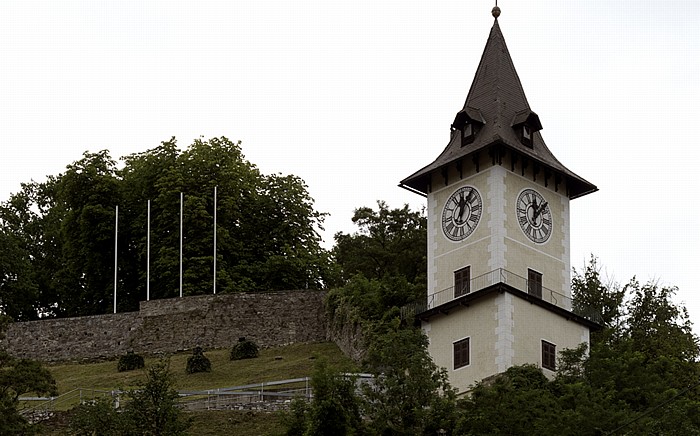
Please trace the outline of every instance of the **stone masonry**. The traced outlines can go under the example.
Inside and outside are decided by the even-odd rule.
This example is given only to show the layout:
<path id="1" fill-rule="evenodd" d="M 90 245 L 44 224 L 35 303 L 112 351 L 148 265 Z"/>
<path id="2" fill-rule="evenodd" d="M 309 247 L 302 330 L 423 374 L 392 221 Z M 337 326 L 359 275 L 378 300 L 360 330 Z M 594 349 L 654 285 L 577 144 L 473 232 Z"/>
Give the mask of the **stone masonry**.
<path id="1" fill-rule="evenodd" d="M 73 361 L 107 359 L 119 356 L 130 350 L 140 354 L 171 353 L 200 346 L 207 349 L 232 347 L 241 336 L 253 340 L 262 348 L 295 343 L 322 341 L 327 340 L 327 328 L 323 303 L 325 293 L 321 291 L 286 291 L 284 292 L 223 294 L 147 301 L 141 303 L 138 312 L 24 322 L 11 324 L 4 340 L 0 341 L 0 348 L 5 348 L 11 355 L 45 361 Z"/>

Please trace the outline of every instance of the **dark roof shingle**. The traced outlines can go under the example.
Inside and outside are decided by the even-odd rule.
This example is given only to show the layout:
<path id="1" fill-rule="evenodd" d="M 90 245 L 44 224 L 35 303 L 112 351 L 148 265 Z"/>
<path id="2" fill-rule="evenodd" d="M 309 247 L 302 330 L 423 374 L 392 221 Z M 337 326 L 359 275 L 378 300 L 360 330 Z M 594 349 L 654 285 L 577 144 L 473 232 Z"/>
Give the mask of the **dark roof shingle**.
<path id="1" fill-rule="evenodd" d="M 571 171 L 558 161 L 547 147 L 538 130 L 542 128 L 538 116 L 530 108 L 521 83 L 516 71 L 497 20 L 495 20 L 462 111 L 478 122 L 478 116 L 484 121 L 483 126 L 472 143 L 462 147 L 460 135 L 453 134 L 449 143 L 435 161 L 403 180 L 400 185 L 412 190 L 426 194 L 431 173 L 436 170 L 496 144 L 500 144 L 542 164 L 567 177 L 570 197 L 575 198 L 596 191 L 596 187 Z M 534 130 L 532 148 L 523 145 L 513 127 L 525 122 L 530 123 Z M 458 113 L 455 122 L 460 118 Z"/>

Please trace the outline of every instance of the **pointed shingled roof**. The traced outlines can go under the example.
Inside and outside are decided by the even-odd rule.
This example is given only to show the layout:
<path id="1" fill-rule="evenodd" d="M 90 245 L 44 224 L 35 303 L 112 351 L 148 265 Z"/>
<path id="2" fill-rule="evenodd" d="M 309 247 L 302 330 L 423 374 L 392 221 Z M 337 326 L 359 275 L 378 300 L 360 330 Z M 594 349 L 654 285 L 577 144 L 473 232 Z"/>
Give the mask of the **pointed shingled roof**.
<path id="1" fill-rule="evenodd" d="M 496 145 L 502 146 L 539 163 L 562 175 L 567 179 L 570 197 L 575 198 L 596 191 L 596 187 L 569 170 L 555 158 L 544 142 L 538 130 L 542 128 L 539 118 L 530 108 L 521 83 L 514 66 L 499 25 L 497 18 L 493 25 L 473 81 L 462 111 L 456 116 L 453 128 L 460 129 L 458 123 L 468 117 L 477 122 L 483 121 L 483 125 L 472 143 L 462 146 L 459 131 L 453 132 L 450 142 L 435 161 L 402 181 L 400 186 L 426 195 L 431 173 L 473 154 Z M 527 123 L 533 127 L 533 135 L 532 148 L 523 145 L 514 127 Z"/>

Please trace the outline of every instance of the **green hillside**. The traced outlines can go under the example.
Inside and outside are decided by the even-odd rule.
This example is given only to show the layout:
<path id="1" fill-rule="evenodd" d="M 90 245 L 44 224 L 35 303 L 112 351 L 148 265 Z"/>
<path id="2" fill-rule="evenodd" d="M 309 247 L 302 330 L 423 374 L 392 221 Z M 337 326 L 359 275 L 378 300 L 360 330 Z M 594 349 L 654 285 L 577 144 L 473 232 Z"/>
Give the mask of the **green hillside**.
<path id="1" fill-rule="evenodd" d="M 299 344 L 261 350 L 259 358 L 236 361 L 229 360 L 229 350 L 214 350 L 204 352 L 213 365 L 211 373 L 185 374 L 186 362 L 191 353 L 180 353 L 169 357 L 170 369 L 174 377 L 176 390 L 202 390 L 237 386 L 247 384 L 310 376 L 316 360 L 322 358 L 331 364 L 347 371 L 357 370 L 355 364 L 343 354 L 334 343 Z M 76 389 L 112 390 L 133 388 L 141 385 L 146 376 L 145 369 L 121 373 L 117 371 L 117 360 L 97 363 L 52 365 L 49 369 L 56 380 L 60 395 Z M 191 434 L 204 435 L 230 434 L 247 435 L 278 434 L 282 431 L 280 414 L 243 411 L 209 411 L 190 413 L 194 420 Z M 56 419 L 42 427 L 41 434 L 57 435 L 66 433 L 67 417 L 61 413 Z M 150 357 L 146 359 L 146 367 L 155 362 L 158 357 Z"/>

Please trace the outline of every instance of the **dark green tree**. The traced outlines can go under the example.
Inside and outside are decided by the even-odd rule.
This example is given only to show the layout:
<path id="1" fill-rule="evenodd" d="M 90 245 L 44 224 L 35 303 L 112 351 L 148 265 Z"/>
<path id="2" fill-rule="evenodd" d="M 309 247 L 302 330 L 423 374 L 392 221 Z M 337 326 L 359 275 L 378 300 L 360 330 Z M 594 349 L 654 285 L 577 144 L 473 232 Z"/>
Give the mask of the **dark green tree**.
<path id="1" fill-rule="evenodd" d="M 358 231 L 352 234 L 337 233 L 335 236 L 336 244 L 332 252 L 341 270 L 342 281 L 340 286 L 330 291 L 327 300 L 327 306 L 331 315 L 334 319 L 342 313 L 354 313 L 360 318 L 351 321 L 378 321 L 387 316 L 391 318 L 400 307 L 415 302 L 425 300 L 426 284 L 426 219 L 423 213 L 411 211 L 408 206 L 398 209 L 390 209 L 384 201 L 378 201 L 378 211 L 365 207 L 356 210 L 352 220 L 358 225 Z M 391 311 L 393 315 L 386 315 Z"/>
<path id="2" fill-rule="evenodd" d="M 151 199 L 150 242 L 150 299 L 179 296 L 180 272 L 180 218 L 183 222 L 183 290 L 185 295 L 205 294 L 213 291 L 214 189 L 217 188 L 217 292 L 262 291 L 297 289 L 322 289 L 335 281 L 329 253 L 321 247 L 320 229 L 325 215 L 314 210 L 313 202 L 303 181 L 296 176 L 264 175 L 244 157 L 240 145 L 223 137 L 208 140 L 198 139 L 181 151 L 174 138 L 151 150 L 124 157 L 124 167 L 119 169 L 107 151 L 85 153 L 81 159 L 68 166 L 65 173 L 49 177 L 46 182 L 22 184 L 22 190 L 0 206 L 0 310 L 20 320 L 49 316 L 74 316 L 111 312 L 114 289 L 115 206 L 119 206 L 117 307 L 118 311 L 137 310 L 139 302 L 146 298 L 148 218 L 147 205 Z M 185 195 L 182 218 L 180 212 L 180 193 Z"/>
<path id="3" fill-rule="evenodd" d="M 575 269 L 572 279 L 573 312 L 581 314 L 585 316 L 596 315 L 600 317 L 598 321 L 610 331 L 613 331 L 622 318 L 623 304 L 625 293 L 624 289 L 614 285 L 608 285 L 603 283 L 596 257 L 592 256 L 584 268 L 583 273 L 578 273 Z"/>
<path id="4" fill-rule="evenodd" d="M 325 360 L 320 360 L 315 366 L 311 382 L 313 390 L 313 397 L 309 405 L 303 399 L 296 399 L 285 419 L 288 436 L 337 435 L 357 435 L 364 434 L 362 418 L 360 413 L 361 401 L 358 395 L 355 377 L 344 375 L 339 371 L 329 366 Z"/>
<path id="5" fill-rule="evenodd" d="M 411 211 L 407 204 L 402 208 L 390 209 L 384 201 L 377 201 L 378 211 L 366 207 L 356 209 L 352 220 L 358 227 L 358 231 L 353 234 L 336 233 L 335 238 L 336 243 L 333 253 L 342 270 L 343 279 L 348 280 L 358 273 L 369 279 L 381 279 L 387 277 L 403 277 L 410 283 L 424 283 L 426 279 L 426 253 L 427 247 L 426 231 L 427 225 L 425 213 Z"/>
<path id="6" fill-rule="evenodd" d="M 399 329 L 397 319 L 393 323 L 385 323 L 383 331 L 376 331 L 370 342 L 365 365 L 374 378 L 373 383 L 363 385 L 363 411 L 370 434 L 385 435 L 418 435 L 451 434 L 456 419 L 455 404 L 455 391 L 449 386 L 446 370 L 436 367 L 427 351 L 428 341 L 424 333 L 418 329 L 409 328 Z"/>
<path id="7" fill-rule="evenodd" d="M 57 273 L 58 289 L 63 314 L 71 316 L 105 313 L 112 307 L 114 288 L 114 263 L 115 209 L 121 202 L 118 180 L 116 174 L 116 163 L 104 149 L 97 153 L 85 153 L 82 159 L 68 166 L 66 172 L 61 176 L 56 195 L 58 206 L 62 208 L 61 235 L 62 263 Z"/>
<path id="8" fill-rule="evenodd" d="M 129 435 L 154 436 L 172 436 L 185 434 L 192 423 L 184 415 L 182 411 L 177 405 L 178 392 L 174 388 L 172 377 L 167 362 L 161 361 L 148 368 L 146 381 L 142 389 L 134 390 L 129 392 L 124 412 L 125 417 L 124 430 L 122 434 Z"/>

